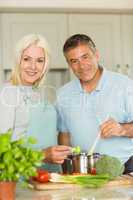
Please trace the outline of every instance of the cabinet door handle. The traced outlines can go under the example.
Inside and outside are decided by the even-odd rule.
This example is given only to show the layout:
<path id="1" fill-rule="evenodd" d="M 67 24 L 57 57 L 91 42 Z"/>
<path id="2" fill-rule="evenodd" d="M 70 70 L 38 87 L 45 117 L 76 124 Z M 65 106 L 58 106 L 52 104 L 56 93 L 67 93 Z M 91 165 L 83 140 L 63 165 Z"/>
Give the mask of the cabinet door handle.
<path id="1" fill-rule="evenodd" d="M 130 68 L 129 64 L 126 64 L 126 68 L 129 69 Z"/>
<path id="2" fill-rule="evenodd" d="M 116 67 L 118 70 L 120 68 L 120 64 L 117 64 Z"/>
<path id="3" fill-rule="evenodd" d="M 120 64 L 117 64 L 116 67 L 116 71 L 119 71 L 121 67 Z"/>

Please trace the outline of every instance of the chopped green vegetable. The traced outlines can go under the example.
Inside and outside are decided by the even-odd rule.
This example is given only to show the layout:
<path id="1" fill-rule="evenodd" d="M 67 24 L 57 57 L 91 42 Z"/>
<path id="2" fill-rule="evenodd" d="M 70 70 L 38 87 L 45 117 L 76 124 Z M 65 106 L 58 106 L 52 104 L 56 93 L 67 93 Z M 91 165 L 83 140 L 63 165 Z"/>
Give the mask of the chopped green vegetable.
<path id="1" fill-rule="evenodd" d="M 81 149 L 80 146 L 77 146 L 72 148 L 72 153 L 80 154 L 81 153 Z"/>
<path id="2" fill-rule="evenodd" d="M 108 182 L 109 182 L 110 178 L 109 175 L 94 175 L 96 176 L 92 175 L 65 175 L 65 176 L 54 173 L 53 174 L 52 172 L 50 181 L 52 182 L 56 182 L 71 183 L 80 185 L 84 187 L 92 188 L 96 188 L 101 187 Z"/>
<path id="3" fill-rule="evenodd" d="M 112 157 L 107 155 L 103 155 L 96 163 L 95 165 L 96 169 L 96 173 L 100 175 L 101 174 L 107 174 L 111 177 L 109 178 L 114 178 L 118 176 L 122 175 L 122 174 L 124 170 L 124 166 L 116 157 Z"/>

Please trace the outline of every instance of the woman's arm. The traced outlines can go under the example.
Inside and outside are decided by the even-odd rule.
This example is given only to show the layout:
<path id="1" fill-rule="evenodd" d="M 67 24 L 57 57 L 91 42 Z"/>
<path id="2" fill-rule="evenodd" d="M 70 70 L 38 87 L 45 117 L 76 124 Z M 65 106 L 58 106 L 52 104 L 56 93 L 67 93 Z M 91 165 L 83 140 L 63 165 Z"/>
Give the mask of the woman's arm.
<path id="1" fill-rule="evenodd" d="M 67 158 L 67 157 L 71 152 L 71 147 L 62 145 L 59 145 L 55 146 L 49 147 L 45 149 L 43 149 L 44 155 L 45 159 L 44 157 L 44 162 L 54 163 L 61 164 L 63 163 L 65 158 Z"/>

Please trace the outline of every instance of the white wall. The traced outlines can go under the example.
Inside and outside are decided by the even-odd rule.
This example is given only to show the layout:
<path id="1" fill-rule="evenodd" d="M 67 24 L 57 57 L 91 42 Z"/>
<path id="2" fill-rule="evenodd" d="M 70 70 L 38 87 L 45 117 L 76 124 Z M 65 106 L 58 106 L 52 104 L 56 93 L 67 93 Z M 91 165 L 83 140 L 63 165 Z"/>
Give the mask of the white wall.
<path id="1" fill-rule="evenodd" d="M 87 9 L 87 8 L 91 9 L 95 8 L 96 9 L 100 9 L 98 8 L 104 9 L 108 8 L 109 9 L 133 9 L 133 0 L 0 0 L 0 7 L 3 8 L 32 8 L 30 7 L 35 8 L 77 8 L 81 9 L 83 8 Z"/>

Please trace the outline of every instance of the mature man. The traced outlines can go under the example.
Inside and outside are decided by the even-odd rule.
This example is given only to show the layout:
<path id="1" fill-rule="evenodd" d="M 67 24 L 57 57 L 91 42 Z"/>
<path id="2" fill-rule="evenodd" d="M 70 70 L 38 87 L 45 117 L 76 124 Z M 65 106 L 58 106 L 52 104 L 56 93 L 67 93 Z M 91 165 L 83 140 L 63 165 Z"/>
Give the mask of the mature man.
<path id="1" fill-rule="evenodd" d="M 68 64 L 77 78 L 68 83 L 59 90 L 57 104 L 59 139 L 59 144 L 70 145 L 74 146 L 79 145 L 83 151 L 88 151 L 92 146 L 98 134 L 100 134 L 100 138 L 94 151 L 102 154 L 106 154 L 117 157 L 124 163 L 133 155 L 133 80 L 132 80 L 125 76 L 114 72 L 109 71 L 99 65 L 99 61 L 100 57 L 95 45 L 91 38 L 83 34 L 76 34 L 67 39 L 63 48 L 64 55 Z"/>

